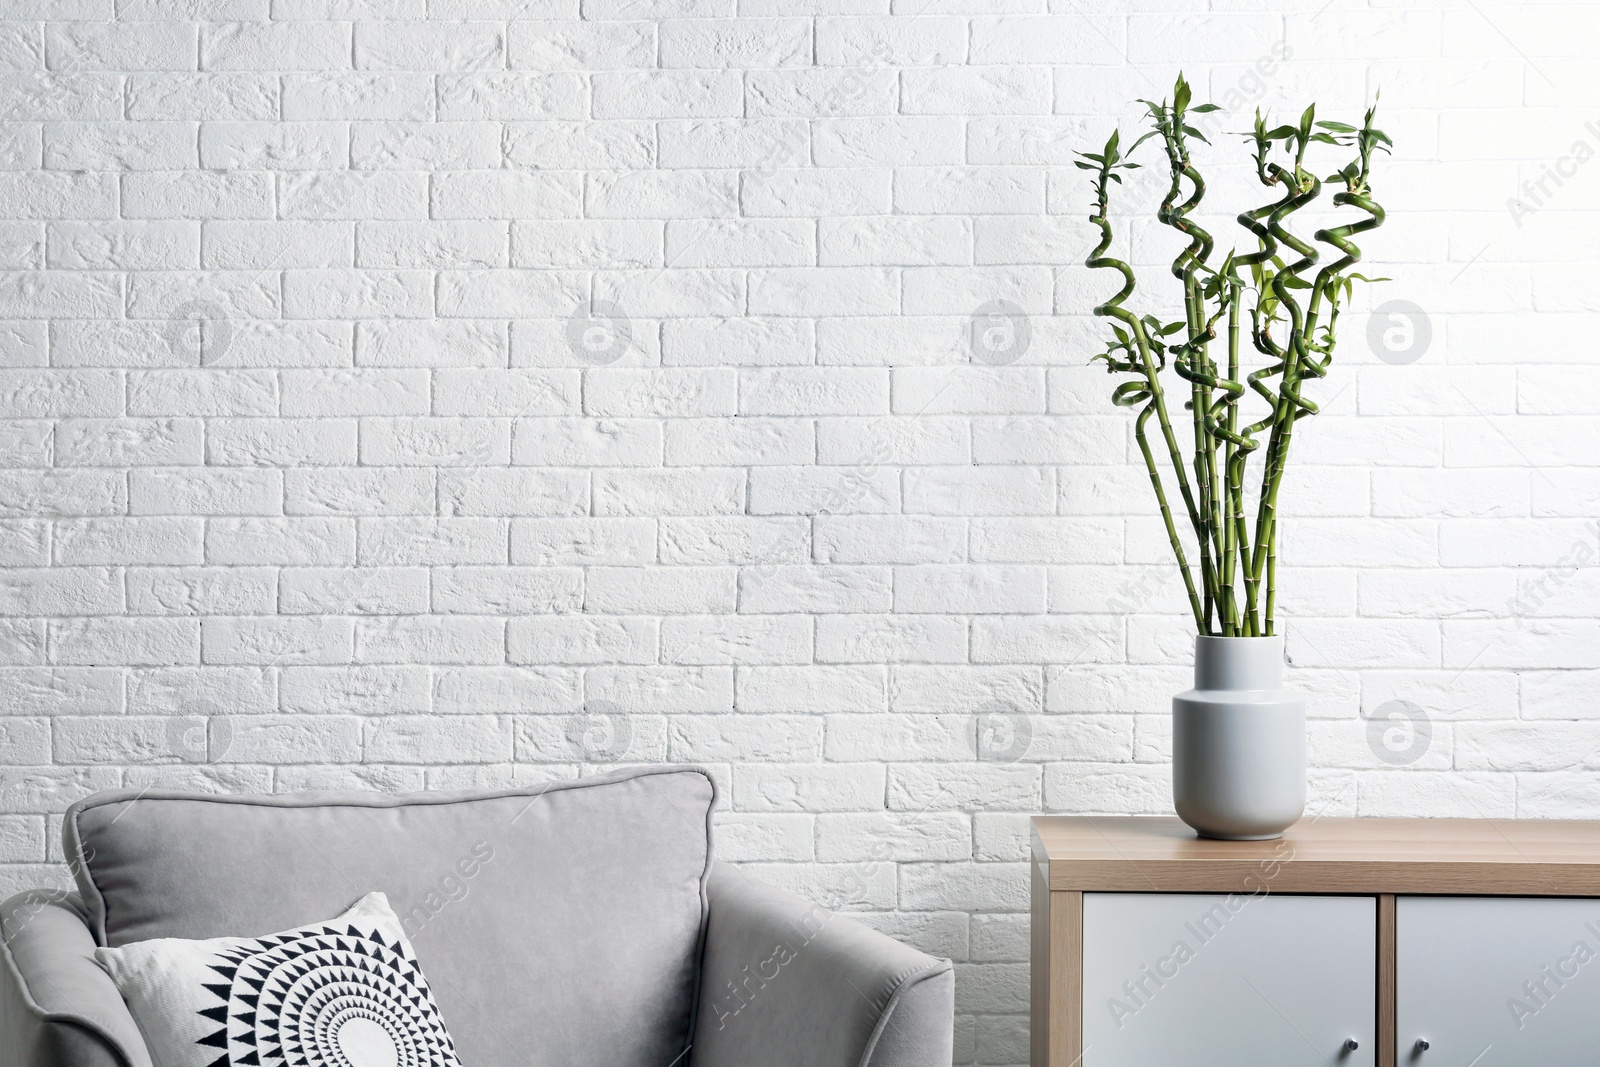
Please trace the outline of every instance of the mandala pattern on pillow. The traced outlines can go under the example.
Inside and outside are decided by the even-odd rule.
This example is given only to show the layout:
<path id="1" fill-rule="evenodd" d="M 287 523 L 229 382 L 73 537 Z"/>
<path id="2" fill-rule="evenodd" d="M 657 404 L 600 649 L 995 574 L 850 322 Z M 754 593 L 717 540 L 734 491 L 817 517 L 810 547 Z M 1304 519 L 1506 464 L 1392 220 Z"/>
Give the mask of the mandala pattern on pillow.
<path id="1" fill-rule="evenodd" d="M 386 942 L 380 932 L 331 924 L 258 939 L 219 954 L 210 967 L 221 980 L 204 985 L 219 1003 L 198 1013 L 218 1026 L 199 1042 L 221 1053 L 207 1067 L 460 1067 L 454 1048 L 435 1007 L 425 979 L 404 941 Z"/>
<path id="2" fill-rule="evenodd" d="M 145 1038 L 153 1062 L 161 1067 L 461 1067 L 456 1052 L 415 953 L 384 894 L 371 892 L 335 918 L 260 937 L 225 937 L 203 940 L 153 939 L 95 951 L 95 957 L 113 979 Z"/>

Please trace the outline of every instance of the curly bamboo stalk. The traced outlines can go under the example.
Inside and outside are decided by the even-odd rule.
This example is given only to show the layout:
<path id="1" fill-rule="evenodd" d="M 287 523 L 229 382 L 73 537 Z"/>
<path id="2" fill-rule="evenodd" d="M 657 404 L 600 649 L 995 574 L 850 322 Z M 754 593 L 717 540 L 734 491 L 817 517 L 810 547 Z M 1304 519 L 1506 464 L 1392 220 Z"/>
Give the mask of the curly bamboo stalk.
<path id="1" fill-rule="evenodd" d="M 1114 238 L 1108 217 L 1109 199 L 1108 184 L 1117 165 L 1115 133 L 1105 148 L 1097 189 L 1097 212 L 1091 219 L 1101 231 L 1101 239 L 1085 263 L 1092 269 L 1113 269 L 1121 275 L 1124 283 L 1117 293 L 1094 309 L 1094 314 L 1116 319 L 1127 326 L 1137 352 L 1129 347 L 1130 360 L 1122 364 L 1107 358 L 1112 369 L 1143 373 L 1143 382 L 1125 383 L 1114 393 L 1114 402 L 1124 407 L 1145 403 L 1136 422 L 1136 436 L 1157 500 L 1169 541 L 1172 546 L 1197 625 L 1206 628 L 1203 607 L 1170 508 L 1155 457 L 1148 440 L 1146 425 L 1153 413 L 1158 419 L 1186 503 L 1193 515 L 1193 506 L 1165 403 L 1163 391 L 1142 319 L 1121 305 L 1135 290 L 1135 277 L 1129 264 L 1106 254 Z"/>
<path id="2" fill-rule="evenodd" d="M 1254 569 L 1259 580 L 1265 576 L 1265 598 L 1262 611 L 1262 635 L 1273 635 L 1276 595 L 1277 519 L 1278 497 L 1296 417 L 1300 410 L 1317 411 L 1299 394 L 1298 387 L 1305 357 L 1305 313 L 1294 293 L 1297 283 L 1304 283 L 1300 276 L 1320 259 L 1317 249 L 1283 227 L 1284 220 L 1316 199 L 1321 189 L 1320 181 L 1300 168 L 1298 159 L 1305 149 L 1302 142 L 1293 173 L 1275 164 L 1268 164 L 1268 172 L 1296 193 L 1282 200 L 1268 216 L 1267 227 L 1272 236 L 1302 257 L 1278 270 L 1272 277 L 1271 290 L 1289 317 L 1287 342 L 1283 348 L 1283 366 L 1278 392 L 1279 399 L 1265 461 L 1256 525 Z"/>
<path id="3" fill-rule="evenodd" d="M 1109 183 L 1122 181 L 1118 172 L 1138 165 L 1121 159 L 1115 132 L 1101 155 L 1085 154 L 1078 167 L 1095 171 L 1095 222 L 1102 234 L 1086 265 L 1117 270 L 1124 285 L 1094 312 L 1114 320 L 1117 339 L 1100 356 L 1111 371 L 1139 375 L 1113 389 L 1114 404 L 1139 408 L 1135 432 L 1199 631 L 1234 636 L 1266 636 L 1275 632 L 1278 501 L 1296 421 L 1319 410 L 1303 392 L 1306 383 L 1324 377 L 1332 363 L 1341 302 L 1361 275 L 1346 273 L 1362 256 L 1351 238 L 1383 224 L 1383 210 L 1369 195 L 1371 156 L 1391 142 L 1371 125 L 1375 109 L 1368 110 L 1361 128 L 1314 119 L 1314 108 L 1308 108 L 1297 124 L 1268 131 L 1258 111 L 1253 135 L 1257 176 L 1264 185 L 1282 187 L 1282 198 L 1236 217 L 1259 242 L 1254 253 L 1227 256 L 1219 270 L 1208 266 L 1215 240 L 1189 217 L 1205 196 L 1205 183 L 1190 157 L 1187 136 L 1205 137 L 1187 123 L 1186 113 L 1216 110 L 1212 104 L 1189 109 L 1190 88 L 1180 74 L 1171 103 L 1145 101 L 1154 128 L 1138 141 L 1160 137 L 1171 178 L 1157 219 L 1190 239 L 1170 267 L 1184 290 L 1184 320 L 1167 325 L 1122 307 L 1136 287 L 1131 266 L 1106 254 L 1113 239 L 1108 215 Z M 1287 228 L 1290 217 L 1319 198 L 1322 182 L 1303 166 L 1311 143 L 1355 145 L 1358 157 L 1332 177 L 1346 184 L 1332 203 L 1364 210 L 1366 220 L 1316 231 L 1312 238 L 1342 253 L 1307 281 L 1305 276 L 1321 260 L 1318 250 Z M 1181 542 L 1147 428 L 1155 417 L 1199 547 L 1201 583 L 1198 589 Z M 1192 489 L 1168 414 L 1160 377 L 1170 350 L 1174 372 L 1189 384 L 1194 448 Z M 1264 457 L 1253 535 L 1246 509 L 1245 477 L 1250 456 Z M 1268 410 L 1256 421 L 1244 421 L 1239 403 L 1250 393 L 1265 401 Z M 1227 370 L 1210 357 L 1222 318 L 1227 317 Z M 1241 360 L 1243 336 L 1269 362 L 1247 374 Z M 1287 168 L 1270 158 L 1280 141 L 1292 160 Z M 1299 257 L 1286 264 L 1278 252 L 1283 246 Z M 1181 330 L 1182 340 L 1167 345 L 1163 339 Z"/>
<path id="4" fill-rule="evenodd" d="M 1215 470 L 1217 442 L 1205 425 L 1214 381 L 1206 347 L 1214 337 L 1215 317 L 1208 324 L 1204 296 L 1197 274 L 1206 268 L 1214 246 L 1213 236 L 1188 217 L 1203 200 L 1207 188 L 1202 176 L 1192 164 L 1186 140 L 1189 133 L 1204 137 L 1186 124 L 1191 89 L 1180 74 L 1171 103 L 1144 101 L 1167 156 L 1170 180 L 1168 191 L 1158 210 L 1158 221 L 1189 238 L 1189 243 L 1172 262 L 1171 273 L 1183 283 L 1186 341 L 1173 349 L 1175 371 L 1192 385 L 1190 401 L 1194 447 L 1195 503 L 1191 502 L 1191 520 L 1199 547 L 1203 589 L 1203 631 L 1210 632 L 1214 613 L 1220 613 L 1221 513 L 1220 481 Z M 1179 204 L 1184 180 L 1190 183 L 1190 195 Z M 1214 110 L 1209 104 L 1195 110 Z"/>

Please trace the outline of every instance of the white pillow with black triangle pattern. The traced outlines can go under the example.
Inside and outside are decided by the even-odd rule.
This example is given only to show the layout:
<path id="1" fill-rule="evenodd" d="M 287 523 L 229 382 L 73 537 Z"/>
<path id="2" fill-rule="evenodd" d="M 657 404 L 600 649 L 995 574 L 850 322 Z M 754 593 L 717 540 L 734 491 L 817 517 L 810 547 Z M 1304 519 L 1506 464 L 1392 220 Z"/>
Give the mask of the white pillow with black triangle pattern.
<path id="1" fill-rule="evenodd" d="M 258 938 L 156 939 L 96 950 L 96 958 L 117 986 L 142 1032 L 156 1067 L 461 1067 L 455 1050 L 408 939 L 383 893 L 369 893 L 336 919 Z"/>

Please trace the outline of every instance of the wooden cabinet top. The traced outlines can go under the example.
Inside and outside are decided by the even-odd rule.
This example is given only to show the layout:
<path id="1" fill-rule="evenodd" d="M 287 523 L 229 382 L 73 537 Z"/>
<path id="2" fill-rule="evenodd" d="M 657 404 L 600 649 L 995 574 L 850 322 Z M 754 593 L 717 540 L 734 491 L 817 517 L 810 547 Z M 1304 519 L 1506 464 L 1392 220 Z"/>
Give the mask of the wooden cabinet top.
<path id="1" fill-rule="evenodd" d="M 1201 839 L 1176 818 L 1128 816 L 1042 816 L 1033 818 L 1033 856 L 1051 890 L 1118 892 L 1240 892 L 1464 894 L 1551 896 L 1600 896 L 1600 821 L 1338 818 L 1307 818 L 1289 829 L 1279 841 L 1227 842 Z"/>

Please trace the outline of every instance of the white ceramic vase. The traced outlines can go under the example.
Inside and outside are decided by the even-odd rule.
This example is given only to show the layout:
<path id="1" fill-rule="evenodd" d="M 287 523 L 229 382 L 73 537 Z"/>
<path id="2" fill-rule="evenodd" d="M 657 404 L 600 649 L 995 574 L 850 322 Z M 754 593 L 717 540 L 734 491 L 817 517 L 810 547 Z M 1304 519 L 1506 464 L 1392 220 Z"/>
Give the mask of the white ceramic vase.
<path id="1" fill-rule="evenodd" d="M 1306 795 L 1306 747 L 1304 701 L 1282 687 L 1284 648 L 1282 637 L 1196 637 L 1194 688 L 1173 698 L 1173 795 L 1177 814 L 1203 837 L 1231 840 L 1265 840 L 1279 836 L 1303 814 Z"/>

